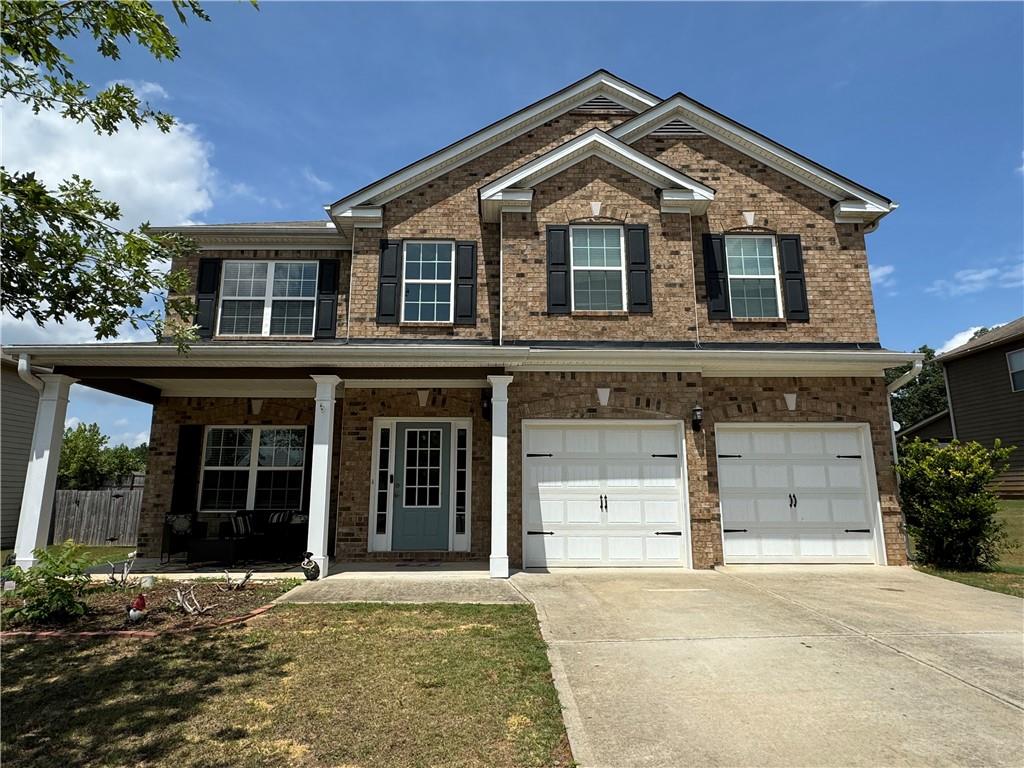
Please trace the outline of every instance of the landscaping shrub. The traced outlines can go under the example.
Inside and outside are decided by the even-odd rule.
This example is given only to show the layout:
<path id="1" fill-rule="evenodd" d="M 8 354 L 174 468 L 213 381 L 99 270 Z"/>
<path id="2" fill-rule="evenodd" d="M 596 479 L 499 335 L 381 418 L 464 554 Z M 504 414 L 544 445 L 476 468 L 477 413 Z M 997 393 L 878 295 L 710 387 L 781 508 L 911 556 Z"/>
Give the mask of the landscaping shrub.
<path id="1" fill-rule="evenodd" d="M 954 441 L 947 445 L 916 439 L 902 447 L 897 469 L 900 479 L 900 493 L 909 531 L 914 540 L 918 560 L 926 564 L 957 570 L 989 570 L 996 564 L 1001 546 L 1006 538 L 1003 524 L 997 517 L 997 498 L 990 489 L 991 481 L 1006 468 L 1013 447 L 1002 447 L 998 440 L 991 450 L 976 442 Z"/>
<path id="2" fill-rule="evenodd" d="M 84 593 L 91 579 L 85 571 L 96 562 L 87 552 L 86 548 L 69 540 L 62 544 L 33 551 L 38 563 L 27 570 L 15 565 L 3 570 L 3 579 L 15 582 L 15 604 L 3 611 L 4 620 L 39 622 L 65 622 L 82 615 L 86 609 Z"/>

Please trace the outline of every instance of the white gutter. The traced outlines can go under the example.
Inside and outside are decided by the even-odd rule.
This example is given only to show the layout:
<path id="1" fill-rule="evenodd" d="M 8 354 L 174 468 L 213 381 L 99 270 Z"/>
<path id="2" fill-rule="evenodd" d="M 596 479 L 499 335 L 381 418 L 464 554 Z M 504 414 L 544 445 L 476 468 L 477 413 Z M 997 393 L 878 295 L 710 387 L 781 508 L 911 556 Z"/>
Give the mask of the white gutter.
<path id="1" fill-rule="evenodd" d="M 25 352 L 19 355 L 17 368 L 19 377 L 26 383 L 40 393 L 44 390 L 44 382 L 32 373 L 31 356 Z"/>
<path id="2" fill-rule="evenodd" d="M 919 376 L 923 367 L 923 358 L 914 361 L 910 370 L 892 382 L 887 387 L 887 391 L 890 396 L 907 384 Z"/>

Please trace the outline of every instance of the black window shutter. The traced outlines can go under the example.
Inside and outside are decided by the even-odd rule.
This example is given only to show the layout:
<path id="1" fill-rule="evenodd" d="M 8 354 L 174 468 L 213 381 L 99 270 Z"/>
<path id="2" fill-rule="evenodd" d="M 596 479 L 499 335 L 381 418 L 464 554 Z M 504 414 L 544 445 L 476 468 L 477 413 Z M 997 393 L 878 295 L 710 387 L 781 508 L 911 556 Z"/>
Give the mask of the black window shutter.
<path id="1" fill-rule="evenodd" d="M 454 323 L 461 325 L 476 325 L 477 279 L 477 245 L 475 241 L 460 241 L 455 244 L 455 292 Z"/>
<path id="2" fill-rule="evenodd" d="M 398 241 L 381 240 L 380 245 L 379 278 L 377 305 L 377 323 L 382 324 L 398 324 L 400 310 L 401 262 L 402 242 Z"/>
<path id="3" fill-rule="evenodd" d="M 199 262 L 196 286 L 196 309 L 195 324 L 198 328 L 198 338 L 211 338 L 214 334 L 215 322 L 221 265 L 221 259 L 211 258 L 201 258 Z"/>
<path id="4" fill-rule="evenodd" d="M 570 293 L 569 230 L 568 226 L 548 226 L 546 231 L 547 243 L 547 263 L 548 277 L 547 310 L 548 314 L 569 314 L 571 309 Z"/>
<path id="5" fill-rule="evenodd" d="M 194 514 L 198 509 L 199 476 L 202 459 L 202 446 L 204 425 L 179 425 L 171 501 L 171 514 Z"/>
<path id="6" fill-rule="evenodd" d="M 311 468 L 313 448 L 313 437 L 314 429 L 312 425 L 306 428 L 306 440 L 304 458 L 304 474 L 301 505 L 301 511 L 308 514 L 309 508 L 311 489 Z M 333 445 L 331 449 L 333 452 Z"/>
<path id="7" fill-rule="evenodd" d="M 785 316 L 787 320 L 801 322 L 809 321 L 809 309 L 806 292 L 806 284 L 803 265 L 801 241 L 799 235 L 778 235 L 778 242 L 780 265 L 780 275 L 782 282 L 782 292 L 785 304 Z"/>
<path id="8" fill-rule="evenodd" d="M 707 294 L 709 318 L 714 320 L 727 319 L 731 318 L 728 291 L 728 279 L 724 237 L 720 235 L 704 234 L 702 238 L 705 274 L 705 283 Z"/>
<path id="9" fill-rule="evenodd" d="M 651 314 L 653 310 L 651 290 L 651 276 L 648 225 L 626 225 L 625 236 L 628 271 L 627 277 L 629 313 Z"/>
<path id="10" fill-rule="evenodd" d="M 339 283 L 339 259 L 334 259 L 319 260 L 315 326 L 314 333 L 315 338 L 336 338 Z"/>

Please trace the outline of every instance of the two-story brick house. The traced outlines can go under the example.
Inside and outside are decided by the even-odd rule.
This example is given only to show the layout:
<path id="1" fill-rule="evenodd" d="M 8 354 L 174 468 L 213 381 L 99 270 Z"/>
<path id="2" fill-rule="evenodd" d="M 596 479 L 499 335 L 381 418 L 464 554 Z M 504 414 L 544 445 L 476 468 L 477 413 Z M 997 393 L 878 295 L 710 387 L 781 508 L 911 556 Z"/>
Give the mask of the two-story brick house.
<path id="1" fill-rule="evenodd" d="M 195 239 L 200 252 L 182 264 L 194 277 L 201 339 L 185 357 L 165 343 L 16 348 L 37 365 L 51 366 L 36 428 L 37 456 L 28 474 L 40 490 L 25 498 L 17 556 L 24 563 L 45 531 L 67 391 L 72 380 L 154 404 L 150 458 L 139 545 L 142 556 L 160 554 L 176 520 L 237 522 L 241 510 L 287 513 L 320 563 L 399 559 L 489 559 L 492 576 L 506 576 L 510 567 L 676 565 L 705 569 L 724 562 L 907 562 L 891 461 L 891 421 L 883 370 L 918 356 L 882 350 L 878 341 L 864 240 L 895 203 L 683 95 L 661 99 L 604 71 L 600 71 L 328 206 L 324 221 L 173 227 Z"/>

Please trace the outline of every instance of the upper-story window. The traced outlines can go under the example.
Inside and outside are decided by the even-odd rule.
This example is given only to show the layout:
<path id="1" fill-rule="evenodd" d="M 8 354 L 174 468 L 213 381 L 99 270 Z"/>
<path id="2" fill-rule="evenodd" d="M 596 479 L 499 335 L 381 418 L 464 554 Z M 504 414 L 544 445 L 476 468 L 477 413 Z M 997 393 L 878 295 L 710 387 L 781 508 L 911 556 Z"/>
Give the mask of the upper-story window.
<path id="1" fill-rule="evenodd" d="M 403 322 L 415 323 L 422 322 L 453 323 L 453 277 L 454 243 L 449 241 L 405 241 L 403 257 L 404 269 L 404 287 L 401 317 Z"/>
<path id="2" fill-rule="evenodd" d="M 759 318 L 774 319 L 782 317 L 780 289 L 778 277 L 776 243 L 775 238 L 770 236 L 725 236 L 725 243 L 730 305 L 733 318 Z"/>
<path id="3" fill-rule="evenodd" d="M 223 266 L 218 333 L 223 335 L 310 336 L 313 332 L 318 271 L 318 262 L 294 261 L 224 261 Z"/>
<path id="4" fill-rule="evenodd" d="M 1014 392 L 1024 392 L 1024 349 L 1008 353 L 1007 358 L 1011 381 L 1011 390 Z"/>
<path id="5" fill-rule="evenodd" d="M 620 311 L 624 310 L 625 282 L 623 228 L 611 226 L 575 226 L 570 228 L 571 269 L 572 283 L 572 311 L 598 310 L 607 311 Z"/>

